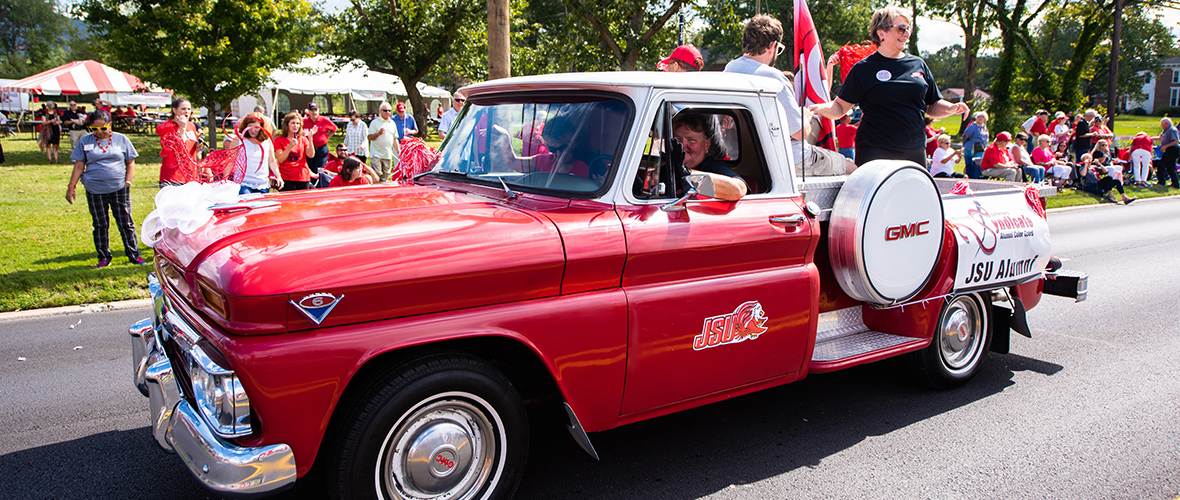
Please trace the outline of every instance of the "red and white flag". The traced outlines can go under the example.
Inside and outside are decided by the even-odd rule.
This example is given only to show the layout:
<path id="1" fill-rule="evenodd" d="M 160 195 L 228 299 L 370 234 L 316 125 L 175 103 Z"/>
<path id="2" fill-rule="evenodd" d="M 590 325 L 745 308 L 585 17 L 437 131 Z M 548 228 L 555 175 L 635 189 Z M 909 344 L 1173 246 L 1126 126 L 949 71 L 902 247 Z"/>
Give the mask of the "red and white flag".
<path id="1" fill-rule="evenodd" d="M 796 93 L 801 105 L 808 105 L 830 102 L 829 92 L 830 84 L 824 72 L 825 59 L 815 26 L 805 0 L 794 0 L 794 10 L 795 86 Z M 821 128 L 816 145 L 833 151 L 837 150 L 832 119 L 820 118 Z"/>

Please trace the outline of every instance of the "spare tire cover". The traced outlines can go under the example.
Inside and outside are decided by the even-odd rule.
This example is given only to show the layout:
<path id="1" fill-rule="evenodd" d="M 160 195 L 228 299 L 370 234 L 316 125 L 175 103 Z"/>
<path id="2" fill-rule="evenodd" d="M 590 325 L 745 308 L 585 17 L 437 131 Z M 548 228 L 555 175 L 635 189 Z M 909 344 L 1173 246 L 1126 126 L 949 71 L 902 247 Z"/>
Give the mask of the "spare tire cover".
<path id="1" fill-rule="evenodd" d="M 861 166 L 849 176 L 836 198 L 829 224 L 829 249 L 833 272 L 842 289 L 850 296 L 861 301 L 882 304 L 894 304 L 908 300 L 921 291 L 931 276 L 939 260 L 944 237 L 944 211 L 938 188 L 927 170 L 912 162 L 897 160 L 875 160 Z"/>

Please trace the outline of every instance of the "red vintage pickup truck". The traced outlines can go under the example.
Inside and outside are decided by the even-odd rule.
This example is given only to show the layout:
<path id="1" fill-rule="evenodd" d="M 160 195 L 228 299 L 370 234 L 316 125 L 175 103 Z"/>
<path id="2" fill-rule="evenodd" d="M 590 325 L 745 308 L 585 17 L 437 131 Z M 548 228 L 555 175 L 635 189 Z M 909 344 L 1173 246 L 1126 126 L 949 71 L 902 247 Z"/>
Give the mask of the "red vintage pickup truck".
<path id="1" fill-rule="evenodd" d="M 165 229 L 157 233 L 155 272 L 148 276 L 156 313 L 131 327 L 135 384 L 150 398 L 152 430 L 161 447 L 176 452 L 199 481 L 220 495 L 259 496 L 285 489 L 317 466 L 334 498 L 458 499 L 511 497 L 526 461 L 532 401 L 557 401 L 575 440 L 597 459 L 589 434 L 828 372 L 897 356 L 908 356 L 920 380 L 948 388 L 972 378 L 989 351 L 1007 352 L 1010 330 L 1029 334 L 1025 313 L 1046 293 L 1084 300 L 1087 280 L 1051 259 L 1043 199 L 1053 188 L 981 181 L 965 183 L 932 179 L 923 166 L 889 160 L 867 164 L 849 176 L 804 178 L 793 170 L 786 115 L 775 99 L 779 83 L 761 77 L 716 73 L 686 75 L 623 72 L 511 78 L 467 87 L 468 101 L 431 171 L 408 182 L 270 195 L 212 207 L 213 217 L 193 232 Z M 735 202 L 714 198 L 722 182 L 739 178 L 747 193 Z M 690 114 L 705 125 L 704 138 L 677 132 Z"/>

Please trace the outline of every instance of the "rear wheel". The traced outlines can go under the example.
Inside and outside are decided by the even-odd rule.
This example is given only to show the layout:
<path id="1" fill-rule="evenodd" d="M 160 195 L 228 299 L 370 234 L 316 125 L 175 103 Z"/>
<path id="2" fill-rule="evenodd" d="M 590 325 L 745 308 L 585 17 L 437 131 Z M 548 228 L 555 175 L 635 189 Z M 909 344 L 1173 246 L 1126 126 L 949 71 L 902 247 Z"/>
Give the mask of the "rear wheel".
<path id="1" fill-rule="evenodd" d="M 335 498 L 405 500 L 436 499 L 507 499 L 516 488 L 527 456 L 528 440 L 527 417 L 519 396 L 502 372 L 479 360 L 461 355 L 435 355 L 414 361 L 389 372 L 368 390 L 344 421 L 339 441 L 336 445 L 328 479 L 330 491 Z"/>
<path id="2" fill-rule="evenodd" d="M 942 389 L 957 387 L 967 382 L 974 376 L 987 353 L 990 342 L 989 302 L 977 293 L 954 296 L 947 300 L 940 315 L 931 344 L 926 348 L 913 354 L 911 360 L 914 371 L 922 381 L 933 387 Z"/>

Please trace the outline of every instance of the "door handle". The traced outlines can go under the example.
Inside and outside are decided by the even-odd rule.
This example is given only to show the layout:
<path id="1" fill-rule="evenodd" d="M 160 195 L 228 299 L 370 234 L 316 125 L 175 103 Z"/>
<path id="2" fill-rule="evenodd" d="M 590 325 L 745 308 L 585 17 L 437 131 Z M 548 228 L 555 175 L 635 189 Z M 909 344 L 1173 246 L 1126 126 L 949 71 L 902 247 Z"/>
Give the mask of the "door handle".
<path id="1" fill-rule="evenodd" d="M 775 224 L 792 225 L 796 225 L 801 223 L 805 220 L 805 216 L 801 214 L 794 214 L 792 215 L 771 217 L 769 221 Z"/>

